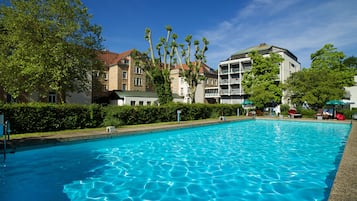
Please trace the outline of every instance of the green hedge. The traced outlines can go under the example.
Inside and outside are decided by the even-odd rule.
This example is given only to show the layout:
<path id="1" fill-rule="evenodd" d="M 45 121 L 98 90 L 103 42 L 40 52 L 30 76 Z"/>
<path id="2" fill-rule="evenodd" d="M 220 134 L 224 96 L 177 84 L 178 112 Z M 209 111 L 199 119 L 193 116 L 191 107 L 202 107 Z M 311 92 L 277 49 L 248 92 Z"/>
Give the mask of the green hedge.
<path id="1" fill-rule="evenodd" d="M 159 106 L 108 106 L 104 107 L 97 105 L 52 104 L 38 103 L 31 103 L 29 104 L 0 104 L 0 114 L 4 114 L 6 120 L 10 120 L 12 133 L 19 133 L 40 132 L 64 130 L 70 129 L 91 128 L 113 125 L 119 127 L 119 126 L 163 122 L 177 121 L 177 110 L 181 110 L 180 120 L 183 121 L 213 118 L 217 118 L 222 115 L 227 116 L 233 116 L 237 115 L 237 109 L 242 115 L 243 110 L 240 104 L 189 104 L 175 103 Z M 304 117 L 309 117 L 314 118 L 316 111 L 312 110 L 306 110 L 299 108 L 298 112 L 302 113 Z M 357 109 L 352 110 L 337 110 L 344 114 L 347 119 L 351 118 L 352 114 L 356 113 Z M 288 105 L 282 105 L 281 109 L 283 114 L 287 113 Z"/>
<path id="2" fill-rule="evenodd" d="M 220 104 L 210 105 L 212 104 L 187 104 L 174 103 L 160 106 L 108 106 L 104 108 L 104 120 L 103 125 L 106 126 L 112 125 L 115 126 L 130 125 L 163 122 L 177 121 L 177 110 L 181 110 L 180 120 L 185 121 L 190 120 L 194 120 L 212 118 L 218 117 L 222 115 L 229 116 L 236 115 L 238 108 L 241 108 L 241 105 L 237 104 L 236 105 Z"/>
<path id="3" fill-rule="evenodd" d="M 0 114 L 4 114 L 6 120 L 10 120 L 12 133 L 17 133 L 40 132 L 61 130 L 83 128 L 91 128 L 100 126 L 103 122 L 102 107 L 98 105 L 92 105 L 54 104 L 34 103 L 29 104 L 0 104 Z"/>
<path id="4" fill-rule="evenodd" d="M 175 121 L 177 120 L 177 110 L 181 110 L 180 121 L 194 120 L 210 118 L 217 118 L 222 115 L 229 116 L 236 115 L 237 110 L 242 105 L 215 104 L 217 105 L 203 104 L 179 104 L 175 103 L 159 106 L 109 106 L 103 107 L 99 105 L 50 104 L 40 103 L 30 103 L 28 104 L 0 104 L 0 114 L 4 114 L 6 119 L 10 120 L 12 133 L 21 133 L 40 132 L 64 130 L 71 129 L 92 128 L 111 125 L 116 126 L 142 124 Z"/>

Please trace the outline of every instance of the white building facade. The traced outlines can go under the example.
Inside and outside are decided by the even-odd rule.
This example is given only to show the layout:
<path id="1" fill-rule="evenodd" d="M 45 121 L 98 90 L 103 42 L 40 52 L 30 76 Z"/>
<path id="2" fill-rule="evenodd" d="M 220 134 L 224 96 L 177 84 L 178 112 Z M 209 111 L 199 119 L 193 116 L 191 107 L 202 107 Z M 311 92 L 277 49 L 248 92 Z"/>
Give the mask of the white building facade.
<path id="1" fill-rule="evenodd" d="M 243 50 L 239 51 L 232 55 L 226 60 L 219 63 L 218 70 L 218 90 L 220 97 L 220 103 L 225 104 L 242 104 L 245 99 L 248 99 L 248 95 L 243 92 L 242 82 L 243 76 L 245 72 L 250 71 L 252 64 L 252 60 L 248 56 L 249 52 L 256 51 L 264 56 L 269 56 L 271 52 L 279 54 L 284 60 L 280 65 L 280 72 L 278 76 L 281 83 L 285 83 L 288 78 L 293 73 L 301 70 L 301 65 L 298 61 L 297 57 L 290 52 L 286 49 L 275 46 L 262 43 L 262 44 Z M 283 92 L 282 104 L 289 104 L 289 97 L 285 97 Z"/>

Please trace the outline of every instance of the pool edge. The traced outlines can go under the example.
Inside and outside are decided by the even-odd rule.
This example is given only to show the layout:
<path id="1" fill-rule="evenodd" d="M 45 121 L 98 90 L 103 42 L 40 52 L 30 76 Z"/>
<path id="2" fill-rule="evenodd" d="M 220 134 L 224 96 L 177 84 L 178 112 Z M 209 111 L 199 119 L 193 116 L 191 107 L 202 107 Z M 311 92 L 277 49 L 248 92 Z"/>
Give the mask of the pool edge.
<path id="1" fill-rule="evenodd" d="M 357 200 L 357 122 L 352 120 L 352 126 L 347 142 L 345 146 L 344 152 L 337 171 L 336 175 L 329 197 L 328 201 L 348 201 Z"/>

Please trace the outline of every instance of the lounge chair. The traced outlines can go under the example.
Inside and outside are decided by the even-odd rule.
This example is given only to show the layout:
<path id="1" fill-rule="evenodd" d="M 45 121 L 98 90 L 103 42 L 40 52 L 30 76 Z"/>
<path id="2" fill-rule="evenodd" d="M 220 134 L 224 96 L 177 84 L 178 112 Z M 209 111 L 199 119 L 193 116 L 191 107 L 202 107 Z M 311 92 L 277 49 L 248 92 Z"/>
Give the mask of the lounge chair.
<path id="1" fill-rule="evenodd" d="M 315 116 L 316 116 L 316 118 L 321 120 L 324 119 L 332 119 L 333 117 L 333 111 L 330 111 L 333 109 L 319 109 Z"/>
<path id="2" fill-rule="evenodd" d="M 337 113 L 336 115 L 336 119 L 339 120 L 345 120 L 345 116 L 341 113 Z"/>
<path id="3" fill-rule="evenodd" d="M 325 119 L 333 119 L 333 109 L 331 108 L 329 109 L 324 109 L 322 115 L 324 120 Z"/>
<path id="4" fill-rule="evenodd" d="M 302 118 L 302 114 L 297 113 L 297 112 L 295 108 L 290 108 L 288 111 L 288 117 L 291 118 Z"/>
<path id="5" fill-rule="evenodd" d="M 316 119 L 321 120 L 323 119 L 323 109 L 319 109 L 316 114 L 316 116 L 315 114 Z"/>

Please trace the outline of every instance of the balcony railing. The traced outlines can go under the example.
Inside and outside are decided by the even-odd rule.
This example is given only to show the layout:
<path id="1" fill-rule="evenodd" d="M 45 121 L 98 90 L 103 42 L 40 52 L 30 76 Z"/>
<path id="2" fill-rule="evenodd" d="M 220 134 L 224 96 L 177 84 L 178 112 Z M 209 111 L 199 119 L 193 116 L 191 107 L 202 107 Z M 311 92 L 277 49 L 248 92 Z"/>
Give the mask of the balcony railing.
<path id="1" fill-rule="evenodd" d="M 205 93 L 205 98 L 214 97 L 219 97 L 219 93 L 217 92 L 214 93 L 210 92 L 209 93 Z"/>
<path id="2" fill-rule="evenodd" d="M 225 70 L 221 70 L 221 74 L 228 74 L 229 73 L 228 69 L 223 69 Z"/>
<path id="3" fill-rule="evenodd" d="M 242 94 L 242 90 L 238 88 L 239 89 L 232 89 L 231 91 L 231 95 L 241 95 Z"/>
<path id="4" fill-rule="evenodd" d="M 221 89 L 219 93 L 221 95 L 229 95 L 229 90 L 227 89 Z"/>
<path id="5" fill-rule="evenodd" d="M 221 84 L 219 85 L 226 85 L 230 82 L 229 81 L 228 79 L 221 79 L 219 83 Z"/>
<path id="6" fill-rule="evenodd" d="M 239 68 L 232 68 L 231 71 L 231 73 L 238 73 L 239 72 Z"/>
<path id="7" fill-rule="evenodd" d="M 231 79 L 230 85 L 231 84 L 240 84 L 241 82 L 240 78 L 235 78 Z"/>

